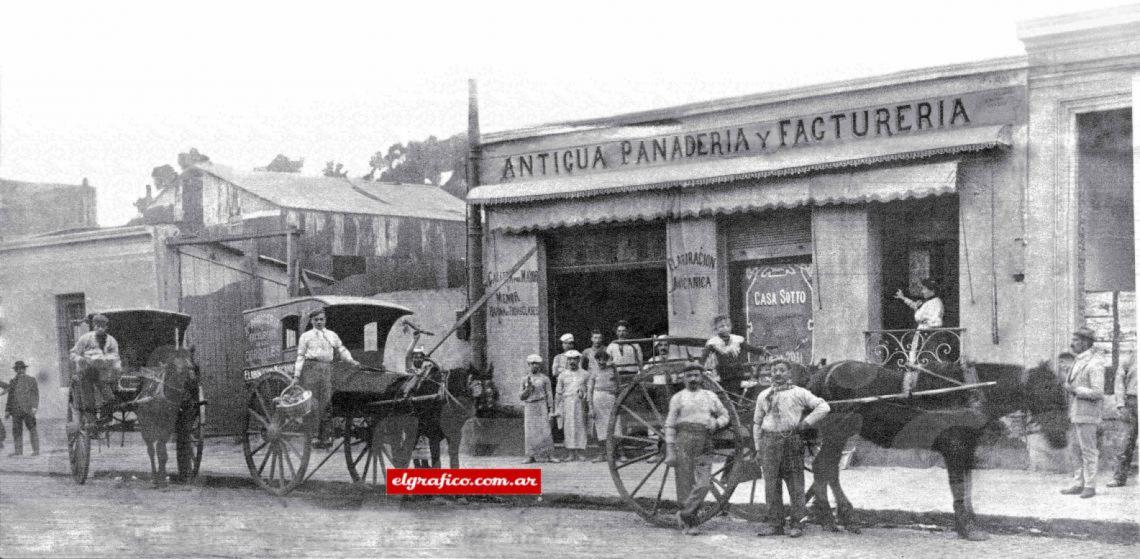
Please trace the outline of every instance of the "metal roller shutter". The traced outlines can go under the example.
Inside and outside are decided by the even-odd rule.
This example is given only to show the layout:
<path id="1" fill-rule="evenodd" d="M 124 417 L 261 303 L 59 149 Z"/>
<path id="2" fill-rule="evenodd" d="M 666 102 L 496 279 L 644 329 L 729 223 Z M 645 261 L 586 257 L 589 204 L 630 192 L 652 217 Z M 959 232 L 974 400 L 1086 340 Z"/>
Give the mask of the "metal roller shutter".
<path id="1" fill-rule="evenodd" d="M 812 254 L 811 219 L 810 209 L 798 209 L 732 216 L 721 222 L 726 232 L 727 249 L 730 261 L 758 260 Z"/>

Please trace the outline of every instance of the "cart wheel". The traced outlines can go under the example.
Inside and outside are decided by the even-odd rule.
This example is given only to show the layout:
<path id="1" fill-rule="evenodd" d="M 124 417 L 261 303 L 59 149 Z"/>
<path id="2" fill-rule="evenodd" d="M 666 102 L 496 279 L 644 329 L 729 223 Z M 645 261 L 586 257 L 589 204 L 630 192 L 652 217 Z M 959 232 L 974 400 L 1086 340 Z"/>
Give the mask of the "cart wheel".
<path id="1" fill-rule="evenodd" d="M 676 468 L 664 464 L 665 447 L 664 426 L 670 397 L 679 390 L 679 385 L 656 385 L 652 383 L 653 373 L 639 374 L 620 393 L 607 429 L 607 456 L 611 475 L 619 493 L 628 506 L 649 522 L 662 526 L 676 526 L 675 514 L 679 509 L 678 500 L 666 500 L 666 495 L 676 495 Z M 741 455 L 747 443 L 740 436 L 740 421 L 729 399 L 715 382 L 705 379 L 704 387 L 717 393 L 729 412 L 729 426 L 714 436 L 710 492 L 697 515 L 697 522 L 702 523 L 719 514 L 728 504 L 734 488 L 728 482 L 735 456 Z M 673 485 L 667 488 L 671 477 Z"/>
<path id="2" fill-rule="evenodd" d="M 766 508 L 760 506 L 765 498 L 764 480 L 758 476 L 758 470 L 752 479 L 738 480 L 735 486 L 730 512 L 733 516 L 755 522 L 764 521 Z M 747 461 L 755 465 L 760 461 L 755 448 L 751 430 L 751 421 L 755 407 L 755 393 L 729 389 L 725 389 L 724 394 L 732 404 L 738 416 L 746 419 L 740 434 L 744 442 L 733 462 Z"/>
<path id="3" fill-rule="evenodd" d="M 311 436 L 301 417 L 293 417 L 277 411 L 273 401 L 289 383 L 289 379 L 278 373 L 271 373 L 261 378 L 251 389 L 243 445 L 245 459 L 251 475 L 258 485 L 279 496 L 287 494 L 302 483 L 311 453 Z"/>
<path id="4" fill-rule="evenodd" d="M 394 464 L 392 457 L 384 442 L 379 423 L 369 416 L 353 416 L 345 418 L 344 442 L 343 447 L 348 470 L 353 481 L 383 486 L 386 482 L 386 472 L 388 467 Z"/>
<path id="5" fill-rule="evenodd" d="M 186 483 L 196 478 L 199 472 L 204 445 L 204 397 L 203 390 L 199 385 L 197 399 L 189 404 L 180 412 L 178 422 L 178 432 L 176 436 L 176 447 L 178 470 L 178 481 Z"/>
<path id="6" fill-rule="evenodd" d="M 89 472 L 90 452 L 90 439 L 87 431 L 88 427 L 82 420 L 82 413 L 78 410 L 73 398 L 69 395 L 68 418 L 68 451 L 71 475 L 74 481 L 79 484 L 85 483 Z"/>

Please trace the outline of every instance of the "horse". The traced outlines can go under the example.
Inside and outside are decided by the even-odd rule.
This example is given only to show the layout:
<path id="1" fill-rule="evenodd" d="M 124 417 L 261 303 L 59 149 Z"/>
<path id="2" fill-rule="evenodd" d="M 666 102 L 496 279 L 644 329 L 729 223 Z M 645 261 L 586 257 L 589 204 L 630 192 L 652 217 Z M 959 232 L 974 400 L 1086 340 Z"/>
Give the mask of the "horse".
<path id="1" fill-rule="evenodd" d="M 411 460 L 411 454 L 420 436 L 427 437 L 432 469 L 442 467 L 441 444 L 445 439 L 448 444 L 449 468 L 460 468 L 459 454 L 463 427 L 476 413 L 475 398 L 469 393 L 470 380 L 478 375 L 474 368 L 445 370 L 435 366 L 424 380 L 419 382 L 417 387 L 407 395 L 413 398 L 426 398 L 404 404 L 391 416 L 385 420 L 388 424 L 388 439 L 393 448 L 393 463 L 399 467 L 405 467 Z"/>
<path id="2" fill-rule="evenodd" d="M 192 350 L 170 346 L 162 346 L 152 352 L 146 368 L 142 369 L 142 383 L 138 397 L 133 402 L 136 407 L 137 424 L 145 443 L 150 461 L 153 484 L 157 487 L 166 487 L 166 465 L 168 457 L 166 446 L 172 435 L 178 432 L 179 437 L 186 436 L 177 429 L 184 418 L 186 405 L 197 398 L 197 390 L 199 379 L 199 370 L 193 360 Z M 187 478 L 187 470 L 184 466 L 183 456 L 179 455 L 179 479 Z"/>
<path id="3" fill-rule="evenodd" d="M 961 538 L 977 542 L 989 536 L 977 527 L 972 502 L 972 473 L 975 463 L 975 453 L 984 428 L 998 419 L 1019 410 L 1039 425 L 1049 444 L 1055 448 L 1065 447 L 1069 425 L 1064 390 L 1055 373 L 1044 362 L 1029 370 L 1016 365 L 987 363 L 933 365 L 929 370 L 937 375 L 958 380 L 967 379 L 997 384 L 979 392 L 966 390 L 906 399 L 835 405 L 827 416 L 815 426 L 821 446 L 813 460 L 813 483 L 806 493 L 809 499 L 814 497 L 812 515 L 828 530 L 838 531 L 827 499 L 827 487 L 831 488 L 836 498 L 838 521 L 850 531 L 858 533 L 853 517 L 853 507 L 839 484 L 839 463 L 846 441 L 856 434 L 883 448 L 917 448 L 934 450 L 944 458 L 953 500 L 955 530 Z M 837 400 L 899 393 L 903 375 L 901 371 L 856 361 L 842 361 L 814 370 L 806 387 L 826 400 Z M 948 387 L 951 383 L 934 375 L 921 374 L 914 391 Z"/>

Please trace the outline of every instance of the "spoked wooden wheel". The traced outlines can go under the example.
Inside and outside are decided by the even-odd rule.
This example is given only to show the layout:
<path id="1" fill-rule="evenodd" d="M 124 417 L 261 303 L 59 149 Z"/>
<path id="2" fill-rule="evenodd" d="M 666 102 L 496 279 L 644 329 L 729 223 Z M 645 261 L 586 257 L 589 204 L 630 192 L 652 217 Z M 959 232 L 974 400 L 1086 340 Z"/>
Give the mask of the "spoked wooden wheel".
<path id="1" fill-rule="evenodd" d="M 731 503 L 730 513 L 734 516 L 751 521 L 763 521 L 765 509 L 759 505 L 764 502 L 765 496 L 764 482 L 758 469 L 759 459 L 752 436 L 752 420 L 755 407 L 755 397 L 759 387 L 745 391 L 726 387 L 724 393 L 731 402 L 742 422 L 741 436 L 745 442 L 736 458 L 737 464 L 748 463 L 756 469 L 752 472 L 747 471 L 754 468 L 742 467 L 737 469 L 735 477 L 735 489 Z"/>
<path id="2" fill-rule="evenodd" d="M 386 484 L 386 470 L 395 463 L 385 444 L 379 424 L 371 416 L 359 416 L 346 417 L 344 435 L 344 452 L 348 470 L 353 481 L 382 486 Z"/>
<path id="3" fill-rule="evenodd" d="M 85 483 L 89 472 L 90 454 L 90 439 L 89 432 L 90 426 L 84 421 L 83 416 L 72 396 L 69 397 L 67 433 L 68 441 L 68 451 L 71 476 L 76 483 L 81 484 Z"/>
<path id="4" fill-rule="evenodd" d="M 311 453 L 310 429 L 306 426 L 303 417 L 295 417 L 278 410 L 273 401 L 289 384 L 290 380 L 280 373 L 270 373 L 258 380 L 251 389 L 243 445 L 244 454 L 251 476 L 258 485 L 279 496 L 287 494 L 302 483 Z"/>
<path id="5" fill-rule="evenodd" d="M 204 398 L 203 390 L 199 386 L 196 400 L 186 405 L 185 409 L 181 410 L 178 422 L 178 430 L 176 441 L 176 447 L 178 470 L 178 480 L 182 482 L 189 482 L 198 476 L 204 445 Z"/>
<path id="6" fill-rule="evenodd" d="M 665 450 L 664 425 L 670 399 L 682 386 L 652 384 L 652 372 L 639 375 L 620 392 L 607 429 L 607 456 L 611 475 L 619 493 L 628 506 L 649 522 L 663 526 L 676 526 L 675 514 L 687 495 L 676 496 L 676 468 L 664 463 Z M 736 456 L 742 455 L 748 442 L 740 435 L 740 422 L 735 409 L 717 383 L 705 378 L 704 387 L 718 394 L 728 411 L 730 425 L 713 436 L 710 490 L 697 514 L 697 522 L 702 523 L 717 515 L 727 506 L 734 487 L 728 483 Z"/>

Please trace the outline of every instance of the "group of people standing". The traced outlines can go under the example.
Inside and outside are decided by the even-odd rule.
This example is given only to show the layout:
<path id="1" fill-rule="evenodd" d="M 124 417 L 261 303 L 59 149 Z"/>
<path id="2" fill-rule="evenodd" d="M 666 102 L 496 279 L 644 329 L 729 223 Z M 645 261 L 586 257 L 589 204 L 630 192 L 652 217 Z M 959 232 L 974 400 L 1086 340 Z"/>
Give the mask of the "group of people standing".
<path id="1" fill-rule="evenodd" d="M 559 337 L 563 351 L 553 358 L 548 377 L 541 357 L 535 353 L 525 358 L 530 371 L 521 384 L 520 399 L 524 405 L 524 421 L 526 464 L 541 461 L 560 461 L 553 454 L 552 420 L 556 421 L 563 434 L 569 461 L 585 460 L 590 432 L 602 446 L 607 442 L 607 431 L 617 394 L 619 375 L 637 373 L 643 360 L 641 349 L 636 343 L 626 342 L 630 332 L 628 322 L 619 321 L 615 329 L 616 340 L 606 345 L 601 330 L 591 332 L 590 346 L 581 352 L 575 349 L 575 338 L 570 332 Z M 599 454 L 592 461 L 605 461 L 604 454 Z"/>

